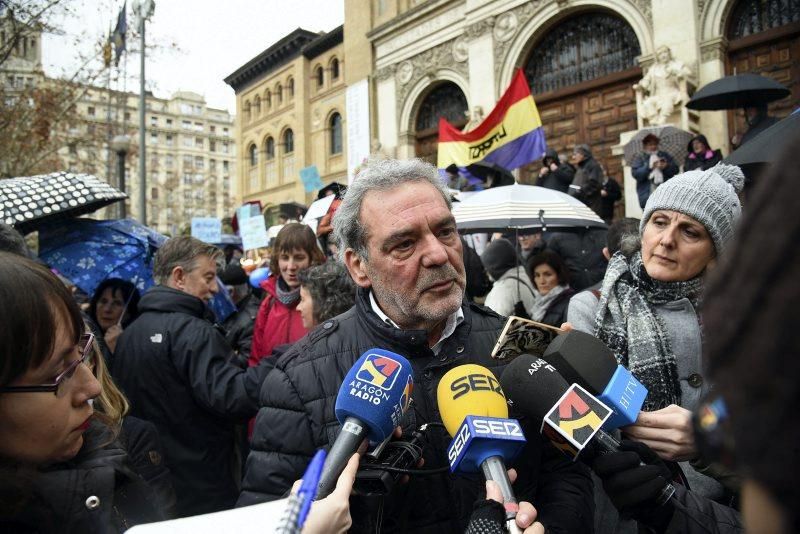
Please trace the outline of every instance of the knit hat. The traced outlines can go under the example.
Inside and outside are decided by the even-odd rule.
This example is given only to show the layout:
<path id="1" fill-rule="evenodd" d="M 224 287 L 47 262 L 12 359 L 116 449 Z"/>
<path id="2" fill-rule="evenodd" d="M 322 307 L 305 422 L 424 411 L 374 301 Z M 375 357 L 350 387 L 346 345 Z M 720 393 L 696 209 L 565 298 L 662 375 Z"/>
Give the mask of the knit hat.
<path id="1" fill-rule="evenodd" d="M 715 246 L 717 254 L 721 254 L 733 236 L 735 226 L 741 214 L 741 205 L 737 194 L 742 190 L 744 183 L 744 175 L 739 167 L 721 163 L 705 171 L 689 171 L 674 177 L 657 188 L 650 196 L 646 204 L 640 225 L 640 236 L 643 232 L 646 224 L 655 210 L 670 210 L 679 212 L 693 218 L 702 224 L 708 232 Z"/>
<path id="2" fill-rule="evenodd" d="M 488 244 L 481 255 L 481 260 L 487 272 L 491 275 L 493 279 L 497 280 L 510 269 L 517 267 L 518 264 L 516 251 L 514 245 L 509 241 L 505 239 L 495 239 Z"/>

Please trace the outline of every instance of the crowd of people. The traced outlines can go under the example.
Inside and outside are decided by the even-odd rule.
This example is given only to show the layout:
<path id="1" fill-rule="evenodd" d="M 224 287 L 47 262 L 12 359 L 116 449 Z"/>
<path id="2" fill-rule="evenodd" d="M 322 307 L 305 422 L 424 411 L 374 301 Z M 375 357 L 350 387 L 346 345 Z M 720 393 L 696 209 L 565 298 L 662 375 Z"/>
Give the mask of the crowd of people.
<path id="1" fill-rule="evenodd" d="M 800 527 L 792 476 L 798 469 L 792 401 L 798 398 L 797 331 L 791 311 L 800 296 L 795 282 L 797 222 L 785 222 L 798 197 L 788 154 L 742 209 L 743 173 L 723 162 L 701 134 L 691 140 L 683 173 L 652 137 L 632 167 L 643 209 L 642 219 L 618 219 L 607 228 L 512 232 L 492 237 L 480 255 L 469 248 L 455 225 L 450 189 L 433 166 L 417 160 L 374 159 L 366 162 L 349 188 L 339 191 L 325 246 L 304 223 L 286 223 L 270 246 L 269 277 L 253 287 L 239 257 L 188 236 L 168 239 L 153 260 L 154 286 L 141 295 L 129 280 L 105 279 L 82 308 L 60 279 L 34 258 L 13 228 L 0 226 L 0 528 L 4 532 L 121 532 L 136 524 L 221 511 L 288 496 L 318 449 L 331 447 L 341 429 L 333 409 L 344 377 L 362 353 L 376 346 L 402 355 L 411 362 L 414 380 L 411 405 L 394 436 L 401 437 L 428 426 L 419 468 L 384 497 L 350 493 L 363 449 L 350 460 L 334 493 L 315 504 L 305 532 L 486 532 L 486 525 L 505 523 L 501 493 L 481 478 L 449 473 L 446 451 L 451 438 L 443 430 L 436 397 L 439 380 L 453 367 L 467 363 L 482 365 L 499 377 L 507 362 L 489 357 L 509 314 L 592 335 L 603 341 L 649 392 L 637 422 L 621 429 L 621 450 L 594 458 L 590 468 L 565 456 L 540 434 L 541 422 L 520 417 L 527 441 L 511 472 L 520 506 L 515 523 L 524 533 L 559 532 L 760 532 L 789 533 Z M 548 150 L 538 183 L 576 196 L 611 222 L 616 194 L 588 145 L 577 145 L 570 163 Z M 219 291 L 229 291 L 238 310 L 218 325 L 207 303 Z M 725 404 L 717 428 L 698 415 L 714 400 Z M 679 476 L 675 495 L 666 505 L 657 503 L 658 490 Z"/>

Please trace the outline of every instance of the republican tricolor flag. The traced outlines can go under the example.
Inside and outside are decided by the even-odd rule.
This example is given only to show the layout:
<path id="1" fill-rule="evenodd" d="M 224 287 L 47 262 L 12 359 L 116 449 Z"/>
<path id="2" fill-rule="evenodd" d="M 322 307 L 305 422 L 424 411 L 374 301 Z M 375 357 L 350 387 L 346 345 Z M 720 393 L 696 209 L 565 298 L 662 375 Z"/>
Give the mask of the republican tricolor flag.
<path id="1" fill-rule="evenodd" d="M 518 68 L 511 83 L 492 111 L 481 124 L 471 131 L 464 133 L 453 126 L 444 118 L 440 118 L 439 125 L 438 156 L 437 167 L 443 170 L 453 163 L 463 171 L 467 165 L 481 161 L 497 164 L 507 169 L 514 169 L 543 157 L 546 149 L 545 137 L 540 117 L 522 70 Z"/>

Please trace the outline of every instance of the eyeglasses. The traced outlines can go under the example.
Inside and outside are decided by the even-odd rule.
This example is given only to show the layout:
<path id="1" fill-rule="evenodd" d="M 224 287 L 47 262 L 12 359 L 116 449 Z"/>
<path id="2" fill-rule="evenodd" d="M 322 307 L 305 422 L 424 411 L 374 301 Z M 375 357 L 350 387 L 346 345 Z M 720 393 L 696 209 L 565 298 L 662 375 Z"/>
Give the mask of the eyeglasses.
<path id="1" fill-rule="evenodd" d="M 59 386 L 69 380 L 75 373 L 80 364 L 85 363 L 93 351 L 93 344 L 94 336 L 91 332 L 81 335 L 78 346 L 80 350 L 80 357 L 69 363 L 65 370 L 55 377 L 53 383 L 49 384 L 14 386 L 7 386 L 0 388 L 0 393 L 46 392 L 51 392 L 58 396 Z"/>

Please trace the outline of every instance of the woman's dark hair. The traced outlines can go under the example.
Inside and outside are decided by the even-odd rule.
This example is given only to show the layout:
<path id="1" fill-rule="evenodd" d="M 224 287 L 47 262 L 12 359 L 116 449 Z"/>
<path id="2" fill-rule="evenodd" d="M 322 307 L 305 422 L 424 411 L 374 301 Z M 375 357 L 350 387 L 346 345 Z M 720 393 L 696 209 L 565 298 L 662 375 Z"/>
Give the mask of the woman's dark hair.
<path id="1" fill-rule="evenodd" d="M 569 283 L 569 271 L 560 255 L 550 250 L 544 250 L 530 258 L 527 263 L 528 274 L 532 282 L 536 285 L 534 275 L 534 271 L 539 265 L 546 264 L 554 270 L 557 276 L 559 285 L 565 285 Z"/>
<path id="2" fill-rule="evenodd" d="M 85 329 L 79 308 L 62 282 L 45 267 L 29 259 L 6 252 L 0 252 L 0 329 L 0 387 L 8 385 L 28 370 L 43 365 L 53 352 L 58 324 L 67 328 L 76 344 Z"/>
<path id="3" fill-rule="evenodd" d="M 299 223 L 288 223 L 279 231 L 273 244 L 269 267 L 271 272 L 276 276 L 280 275 L 278 263 L 278 259 L 281 253 L 290 253 L 296 249 L 305 251 L 309 256 L 311 266 L 325 262 L 325 256 L 318 244 L 314 233 L 309 226 Z"/>
<path id="4" fill-rule="evenodd" d="M 108 278 L 100 283 L 91 298 L 88 313 L 92 320 L 99 325 L 96 314 L 97 305 L 105 289 L 111 289 L 112 297 L 119 291 L 123 302 L 128 304 L 123 313 L 123 320 L 120 325 L 125 329 L 138 315 L 138 303 L 140 299 L 140 295 L 133 283 L 119 278 Z"/>
<path id="5" fill-rule="evenodd" d="M 787 515 L 787 532 L 800 532 L 800 488 L 795 480 L 800 468 L 800 411 L 800 320 L 795 313 L 800 307 L 800 247 L 800 219 L 796 215 L 800 190 L 800 176 L 793 152 L 800 143 L 800 135 L 795 135 L 786 141 L 786 149 L 781 157 L 772 164 L 772 170 L 759 177 L 734 241 L 709 280 L 703 313 L 706 362 L 716 390 L 726 401 L 735 443 L 735 455 L 743 474 L 759 482 L 782 507 Z"/>
<path id="6" fill-rule="evenodd" d="M 355 301 L 356 291 L 356 286 L 345 267 L 336 261 L 329 261 L 320 265 L 310 267 L 299 272 L 298 276 L 301 286 L 309 292 L 313 301 L 313 317 L 317 325 L 346 311 L 352 307 Z"/>

